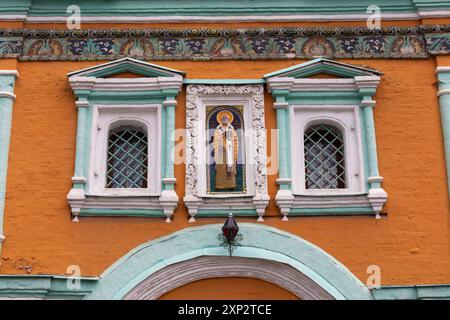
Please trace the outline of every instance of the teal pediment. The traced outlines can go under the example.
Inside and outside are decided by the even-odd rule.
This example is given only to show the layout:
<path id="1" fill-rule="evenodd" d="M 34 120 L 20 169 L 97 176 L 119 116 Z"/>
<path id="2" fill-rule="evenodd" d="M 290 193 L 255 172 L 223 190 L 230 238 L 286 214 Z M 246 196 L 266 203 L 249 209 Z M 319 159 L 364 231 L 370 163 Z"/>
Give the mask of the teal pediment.
<path id="1" fill-rule="evenodd" d="M 69 77 L 76 76 L 103 78 L 118 75 L 124 73 L 130 73 L 145 77 L 164 77 L 183 76 L 184 72 L 153 64 L 143 61 L 126 57 L 121 59 L 72 72 L 68 74 Z"/>
<path id="2" fill-rule="evenodd" d="M 341 78 L 352 78 L 356 76 L 380 76 L 382 73 L 376 70 L 336 61 L 323 58 L 318 58 L 313 60 L 283 69 L 264 75 L 264 78 L 282 77 L 301 78 L 307 78 L 324 74 L 334 76 Z"/>

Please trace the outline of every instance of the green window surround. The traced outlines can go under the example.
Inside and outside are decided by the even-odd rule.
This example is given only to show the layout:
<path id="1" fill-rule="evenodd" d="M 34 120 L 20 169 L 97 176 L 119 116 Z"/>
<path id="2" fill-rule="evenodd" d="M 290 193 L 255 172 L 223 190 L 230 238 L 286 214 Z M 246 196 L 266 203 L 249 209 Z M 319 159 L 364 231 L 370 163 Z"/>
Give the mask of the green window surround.
<path id="1" fill-rule="evenodd" d="M 166 221 L 170 222 L 174 210 L 178 204 L 178 197 L 173 189 L 175 184 L 173 155 L 174 149 L 176 97 L 181 89 L 184 73 L 130 58 L 125 58 L 67 74 L 77 100 L 76 105 L 78 109 L 75 172 L 72 182 L 73 186 L 68 195 L 69 204 L 75 221 L 81 216 L 125 216 L 166 217 Z M 147 184 L 142 188 L 106 188 L 106 159 L 101 151 L 106 149 L 109 135 L 107 131 L 118 125 L 145 127 L 148 137 L 148 157 Z M 124 72 L 131 72 L 142 76 L 135 78 L 108 78 Z"/>
<path id="2" fill-rule="evenodd" d="M 375 215 L 378 219 L 387 197 L 387 193 L 381 187 L 382 177 L 379 176 L 374 117 L 373 112 L 376 103 L 373 99 L 382 73 L 374 70 L 321 58 L 264 75 L 268 88 L 273 96 L 277 119 L 279 168 L 277 181 L 279 188 L 275 200 L 285 221 L 287 216 L 336 215 Z M 346 180 L 344 189 L 308 189 L 305 185 L 305 159 L 303 143 L 304 131 L 313 124 L 322 125 L 341 126 L 345 133 L 344 151 Z M 319 74 L 333 75 L 328 78 L 313 78 Z"/>
<path id="3" fill-rule="evenodd" d="M 8 165 L 9 149 L 10 142 L 12 121 L 13 103 L 15 99 L 14 90 L 15 81 L 18 76 L 18 72 L 14 70 L 0 70 L 0 249 L 5 238 L 3 228 L 3 222 L 5 210 L 5 203 L 6 185 Z"/>
<path id="4" fill-rule="evenodd" d="M 439 87 L 438 96 L 439 100 L 441 121 L 443 137 L 446 165 L 447 180 L 449 197 L 450 197 L 450 67 L 438 67 L 436 71 L 438 79 Z"/>

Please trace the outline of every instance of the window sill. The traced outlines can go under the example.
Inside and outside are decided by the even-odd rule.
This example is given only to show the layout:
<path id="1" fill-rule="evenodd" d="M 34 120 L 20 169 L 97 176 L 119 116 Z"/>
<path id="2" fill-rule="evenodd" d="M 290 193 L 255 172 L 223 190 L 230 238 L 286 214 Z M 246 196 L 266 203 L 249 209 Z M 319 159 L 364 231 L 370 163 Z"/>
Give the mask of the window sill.
<path id="1" fill-rule="evenodd" d="M 166 217 L 166 222 L 170 222 L 173 212 L 178 204 L 178 198 L 174 191 L 165 190 L 159 195 L 135 195 L 131 196 L 103 195 L 89 195 L 85 194 L 83 189 L 72 189 L 69 193 L 67 197 L 71 210 L 73 216 L 95 216 L 99 217 L 103 216 L 108 217 L 116 216 L 129 217 Z"/>
<path id="2" fill-rule="evenodd" d="M 283 220 L 287 220 L 287 216 L 336 216 L 365 215 L 376 215 L 378 218 L 382 208 L 387 199 L 387 194 L 382 188 L 370 189 L 368 193 L 331 195 L 292 194 L 289 190 L 279 191 L 276 197 L 276 202 L 283 216 Z"/>
<path id="3" fill-rule="evenodd" d="M 184 199 L 184 203 L 188 209 L 190 217 L 189 222 L 195 222 L 195 217 L 226 217 L 230 210 L 234 216 L 250 217 L 248 216 L 258 217 L 258 221 L 263 221 L 263 216 L 268 205 L 269 201 L 269 195 L 263 195 L 251 196 L 247 195 L 241 195 L 221 197 L 211 196 L 207 197 L 185 196 Z"/>
<path id="4" fill-rule="evenodd" d="M 147 189 L 121 189 L 123 190 L 115 189 L 108 189 L 110 190 L 104 189 L 106 190 L 102 190 L 95 192 L 90 193 L 86 196 L 105 197 L 158 197 L 162 194 L 160 193 L 151 192 Z"/>

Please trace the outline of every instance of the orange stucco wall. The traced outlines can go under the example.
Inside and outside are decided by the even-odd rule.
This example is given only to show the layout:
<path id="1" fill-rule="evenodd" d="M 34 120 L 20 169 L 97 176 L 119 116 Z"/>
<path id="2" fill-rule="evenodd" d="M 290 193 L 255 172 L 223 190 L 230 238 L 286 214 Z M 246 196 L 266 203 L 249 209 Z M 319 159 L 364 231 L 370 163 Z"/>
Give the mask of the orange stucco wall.
<path id="1" fill-rule="evenodd" d="M 173 290 L 160 297 L 160 300 L 183 300 L 188 299 L 211 300 L 298 300 L 298 298 L 293 294 L 275 285 L 258 279 L 244 278 L 213 278 L 193 282 Z"/>
<path id="2" fill-rule="evenodd" d="M 377 221 L 372 217 L 297 217 L 283 223 L 273 200 L 277 190 L 276 175 L 269 176 L 269 192 L 272 200 L 268 209 L 265 224 L 296 234 L 321 247 L 349 268 L 361 281 L 366 282 L 366 268 L 373 263 L 381 267 L 383 285 L 448 283 L 450 279 L 450 217 L 442 137 L 438 104 L 435 68 L 437 64 L 450 65 L 450 59 L 430 59 L 420 60 L 341 60 L 346 62 L 378 69 L 384 73 L 376 98 L 375 121 L 377 137 L 380 174 L 385 178 L 383 186 L 390 196 L 384 210 L 388 215 Z M 0 274 L 42 273 L 49 274 L 64 274 L 69 265 L 79 265 L 83 276 L 99 275 L 110 265 L 131 249 L 144 242 L 193 225 L 188 223 L 187 212 L 182 202 L 175 213 L 173 222 L 167 225 L 163 219 L 139 218 L 81 218 L 79 223 L 72 222 L 66 196 L 71 187 L 75 154 L 76 120 L 75 98 L 69 86 L 66 74 L 102 62 L 20 62 L 0 60 L 1 69 L 18 69 L 20 76 L 16 83 L 10 156 L 7 186 L 5 221 L 6 240 L 3 245 Z M 221 61 L 203 62 L 181 61 L 154 61 L 160 65 L 185 71 L 187 78 L 260 78 L 263 74 L 303 62 L 299 60 L 279 61 Z M 185 128 L 185 90 L 179 95 L 176 117 L 176 128 Z M 265 95 L 266 126 L 269 130 L 277 127 L 270 94 Z M 176 190 L 180 198 L 184 197 L 185 169 L 183 165 L 177 165 L 174 172 L 177 179 Z M 223 219 L 199 218 L 194 225 L 223 222 Z M 239 222 L 255 222 L 254 218 L 238 218 Z"/>

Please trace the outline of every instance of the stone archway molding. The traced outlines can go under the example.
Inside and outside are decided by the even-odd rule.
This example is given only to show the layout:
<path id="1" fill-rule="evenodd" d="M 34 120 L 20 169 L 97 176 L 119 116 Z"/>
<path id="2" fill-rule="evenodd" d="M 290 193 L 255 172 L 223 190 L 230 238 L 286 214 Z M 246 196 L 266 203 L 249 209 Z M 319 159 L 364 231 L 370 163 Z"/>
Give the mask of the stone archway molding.
<path id="1" fill-rule="evenodd" d="M 320 286 L 298 270 L 286 264 L 278 262 L 262 259 L 238 257 L 212 256 L 201 256 L 196 258 L 173 264 L 166 267 L 154 273 L 130 291 L 124 298 L 127 300 L 155 300 L 167 293 L 175 289 L 199 280 L 215 278 L 240 277 L 253 278 L 272 283 L 292 293 L 302 300 L 331 300 L 335 298 Z"/>
<path id="2" fill-rule="evenodd" d="M 234 263 L 221 271 L 225 274 L 246 277 L 258 278 L 278 285 L 304 299 L 373 299 L 369 289 L 344 266 L 330 255 L 315 245 L 297 236 L 275 228 L 253 223 L 240 223 L 240 231 L 244 237 L 242 244 L 234 253 Z M 132 250 L 109 267 L 102 275 L 97 285 L 86 299 L 114 299 L 139 298 L 146 299 L 155 298 L 188 282 L 180 280 L 173 271 L 181 272 L 183 265 L 185 279 L 201 279 L 202 265 L 195 273 L 195 262 L 201 262 L 212 277 L 220 276 L 220 271 L 214 272 L 218 265 L 225 262 L 224 258 L 230 259 L 226 250 L 221 247 L 217 236 L 222 226 L 221 224 L 210 224 L 204 226 L 187 228 L 163 237 L 145 243 Z M 251 268 L 256 265 L 260 266 L 251 273 Z M 268 269 L 264 275 L 264 268 Z M 283 268 L 277 272 L 277 268 Z"/>

